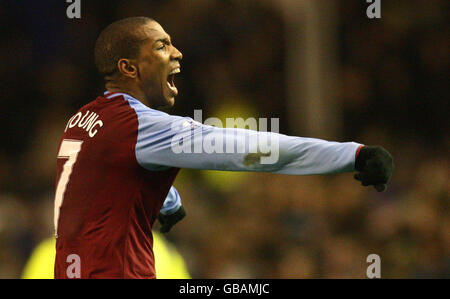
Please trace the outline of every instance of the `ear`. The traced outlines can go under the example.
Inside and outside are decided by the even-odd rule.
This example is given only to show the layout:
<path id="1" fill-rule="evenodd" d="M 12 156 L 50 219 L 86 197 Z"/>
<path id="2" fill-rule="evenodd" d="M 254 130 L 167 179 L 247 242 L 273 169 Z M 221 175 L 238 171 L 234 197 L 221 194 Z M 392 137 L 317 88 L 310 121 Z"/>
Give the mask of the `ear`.
<path id="1" fill-rule="evenodd" d="M 136 66 L 132 61 L 128 59 L 122 58 L 117 62 L 117 66 L 119 70 L 119 71 L 123 76 L 131 78 L 136 78 L 138 75 L 138 70 Z"/>

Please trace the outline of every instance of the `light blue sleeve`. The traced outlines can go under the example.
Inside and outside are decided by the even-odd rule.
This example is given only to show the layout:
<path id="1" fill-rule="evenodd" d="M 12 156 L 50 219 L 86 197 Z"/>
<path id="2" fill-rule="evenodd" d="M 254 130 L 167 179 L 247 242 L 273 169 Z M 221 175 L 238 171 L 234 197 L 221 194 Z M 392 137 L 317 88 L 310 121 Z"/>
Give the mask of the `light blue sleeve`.
<path id="1" fill-rule="evenodd" d="M 360 144 L 352 142 L 333 142 L 312 138 L 294 137 L 276 133 L 232 128 L 219 128 L 199 123 L 190 118 L 171 115 L 147 107 L 133 98 L 128 98 L 130 106 L 134 108 L 138 117 L 139 128 L 136 149 L 137 162 L 146 169 L 156 171 L 166 169 L 171 167 L 216 170 L 272 172 L 282 174 L 301 175 L 338 173 L 354 171 L 355 155 Z"/>
<path id="2" fill-rule="evenodd" d="M 178 192 L 175 187 L 172 186 L 170 189 L 168 194 L 163 204 L 163 206 L 160 211 L 161 214 L 165 215 L 169 215 L 175 213 L 179 208 L 182 204 L 181 199 Z"/>

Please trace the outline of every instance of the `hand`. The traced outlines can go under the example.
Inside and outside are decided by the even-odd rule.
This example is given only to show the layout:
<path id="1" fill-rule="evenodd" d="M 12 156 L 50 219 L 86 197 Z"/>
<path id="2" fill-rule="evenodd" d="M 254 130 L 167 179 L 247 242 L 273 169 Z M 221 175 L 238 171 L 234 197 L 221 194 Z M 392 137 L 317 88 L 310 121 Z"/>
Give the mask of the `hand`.
<path id="1" fill-rule="evenodd" d="M 392 157 L 389 152 L 380 146 L 363 146 L 360 150 L 355 163 L 355 169 L 360 172 L 354 175 L 355 180 L 361 181 L 362 186 L 373 185 L 375 189 L 379 192 L 385 191 L 387 187 L 387 184 L 391 178 L 394 166 Z"/>
<path id="2" fill-rule="evenodd" d="M 161 233 L 165 233 L 169 232 L 172 227 L 173 226 L 180 221 L 186 216 L 185 208 L 181 205 L 179 209 L 175 212 L 173 214 L 165 215 L 161 213 L 158 215 L 158 219 L 161 225 L 160 231 Z"/>

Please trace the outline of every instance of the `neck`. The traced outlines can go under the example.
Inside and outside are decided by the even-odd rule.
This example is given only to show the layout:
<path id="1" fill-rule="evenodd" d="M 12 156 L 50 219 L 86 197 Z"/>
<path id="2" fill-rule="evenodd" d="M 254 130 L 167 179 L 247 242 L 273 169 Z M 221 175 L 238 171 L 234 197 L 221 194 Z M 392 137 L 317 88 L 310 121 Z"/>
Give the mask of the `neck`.
<path id="1" fill-rule="evenodd" d="M 125 93 L 135 98 L 144 104 L 148 106 L 149 102 L 147 98 L 143 92 L 137 89 L 133 88 L 129 88 L 122 86 L 116 84 L 112 82 L 107 82 L 105 86 L 105 87 L 108 92 L 112 92 Z"/>

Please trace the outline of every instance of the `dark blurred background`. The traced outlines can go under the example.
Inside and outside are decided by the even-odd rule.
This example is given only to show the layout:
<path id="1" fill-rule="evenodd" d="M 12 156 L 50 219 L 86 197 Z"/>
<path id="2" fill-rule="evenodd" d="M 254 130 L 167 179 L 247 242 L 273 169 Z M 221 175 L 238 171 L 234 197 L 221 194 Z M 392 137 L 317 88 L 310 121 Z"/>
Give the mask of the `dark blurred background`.
<path id="1" fill-rule="evenodd" d="M 93 60 L 93 45 L 100 30 L 112 22 L 125 17 L 141 15 L 152 17 L 162 24 L 184 56 L 181 74 L 175 80 L 180 93 L 172 113 L 193 117 L 193 109 L 203 109 L 203 117 L 263 117 L 280 119 L 280 132 L 285 134 L 382 145 L 394 155 L 396 169 L 387 192 L 379 193 L 372 189 L 360 187 L 350 174 L 330 176 L 293 176 L 266 174 L 182 170 L 175 183 L 189 214 L 168 236 L 181 252 L 194 278 L 333 278 L 366 277 L 366 257 L 373 252 L 381 257 L 381 273 L 384 278 L 450 277 L 449 157 L 449 51 L 448 0 L 414 0 L 382 1 L 381 19 L 369 19 L 366 15 L 367 2 L 362 0 L 265 0 L 81 1 L 81 19 L 68 19 L 66 15 L 67 1 L 23 1 L 1 0 L 0 5 L 0 278 L 19 277 L 28 256 L 36 244 L 53 233 L 53 199 L 58 141 L 68 119 L 82 106 L 104 92 L 102 79 L 97 75 Z"/>

